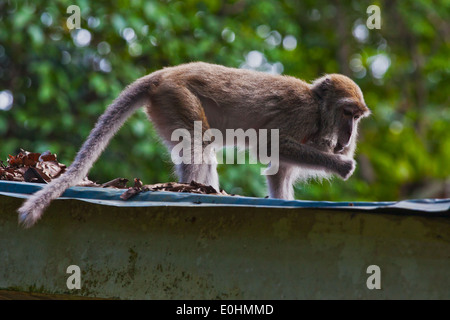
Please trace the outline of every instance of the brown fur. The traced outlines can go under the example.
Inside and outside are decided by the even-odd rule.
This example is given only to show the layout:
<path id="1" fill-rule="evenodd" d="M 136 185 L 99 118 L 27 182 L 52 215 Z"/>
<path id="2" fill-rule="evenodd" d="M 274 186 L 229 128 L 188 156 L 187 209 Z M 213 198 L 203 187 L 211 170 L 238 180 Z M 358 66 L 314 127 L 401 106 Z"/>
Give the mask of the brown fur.
<path id="1" fill-rule="evenodd" d="M 279 129 L 280 169 L 277 174 L 267 177 L 270 196 L 287 199 L 293 199 L 292 185 L 296 180 L 316 176 L 322 177 L 334 173 L 345 179 L 351 175 L 355 167 L 353 156 L 356 144 L 356 135 L 359 118 L 370 113 L 364 102 L 361 90 L 353 81 L 342 75 L 334 74 L 325 76 L 310 84 L 295 78 L 196 62 L 163 69 L 137 80 L 125 89 L 102 115 L 66 173 L 29 198 L 19 210 L 19 222 L 28 227 L 35 223 L 52 200 L 60 196 L 65 189 L 81 181 L 118 129 L 139 106 L 145 105 L 149 117 L 170 150 L 175 146 L 170 136 L 175 129 L 184 128 L 190 131 L 194 130 L 194 121 L 201 121 L 203 132 L 211 127 L 223 132 L 227 129 Z M 176 167 L 181 183 L 192 180 L 219 188 L 216 166 L 213 161 L 208 164 L 181 164 Z M 216 155 L 210 154 L 210 160 L 214 160 Z M 208 146 L 208 141 L 202 147 Z"/>

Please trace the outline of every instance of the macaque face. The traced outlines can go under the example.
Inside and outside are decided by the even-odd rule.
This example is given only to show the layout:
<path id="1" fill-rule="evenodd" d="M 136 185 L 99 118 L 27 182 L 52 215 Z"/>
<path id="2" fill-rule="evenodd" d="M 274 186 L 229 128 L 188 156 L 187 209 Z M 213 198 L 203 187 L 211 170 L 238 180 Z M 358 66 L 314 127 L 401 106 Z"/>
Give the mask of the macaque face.
<path id="1" fill-rule="evenodd" d="M 329 151 L 338 154 L 348 154 L 349 150 L 354 150 L 358 123 L 361 118 L 370 115 L 370 111 L 366 105 L 364 99 L 362 92 L 358 85 L 349 78 L 345 76 L 337 74 L 332 74 L 323 77 L 317 80 L 313 84 L 313 90 L 320 101 L 326 105 L 327 114 L 322 115 L 323 118 L 328 118 L 332 121 L 326 121 L 326 126 L 329 126 L 330 134 L 326 138 L 329 143 Z"/>
<path id="2" fill-rule="evenodd" d="M 337 107 L 337 140 L 336 145 L 334 148 L 334 153 L 342 154 L 347 149 L 351 146 L 351 144 L 356 142 L 357 127 L 361 118 L 368 116 L 370 113 L 362 97 L 346 98 L 338 100 Z"/>

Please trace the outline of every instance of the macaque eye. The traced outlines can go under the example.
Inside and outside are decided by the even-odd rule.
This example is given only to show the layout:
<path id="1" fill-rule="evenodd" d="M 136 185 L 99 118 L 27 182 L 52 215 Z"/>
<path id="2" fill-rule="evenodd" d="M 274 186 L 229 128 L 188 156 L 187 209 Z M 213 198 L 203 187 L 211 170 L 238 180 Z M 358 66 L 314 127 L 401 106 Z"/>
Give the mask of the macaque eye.
<path id="1" fill-rule="evenodd" d="M 345 114 L 343 115 L 349 116 L 353 116 L 353 115 L 352 111 L 348 110 L 349 109 L 344 109 L 343 113 Z"/>

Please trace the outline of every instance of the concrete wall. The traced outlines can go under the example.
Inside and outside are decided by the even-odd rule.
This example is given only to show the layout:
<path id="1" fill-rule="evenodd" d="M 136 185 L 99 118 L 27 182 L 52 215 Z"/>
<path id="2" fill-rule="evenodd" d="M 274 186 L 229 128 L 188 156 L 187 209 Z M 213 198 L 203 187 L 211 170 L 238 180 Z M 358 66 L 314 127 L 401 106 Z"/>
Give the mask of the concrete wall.
<path id="1" fill-rule="evenodd" d="M 120 208 L 97 205 L 74 200 L 59 200 L 54 202 L 41 221 L 31 230 L 18 228 L 16 210 L 23 200 L 0 195 L 0 288 L 13 290 L 127 299 L 342 299 L 450 299 L 450 217 L 422 215 L 335 211 L 307 209 L 227 208 L 223 207 L 201 208 L 170 207 Z M 69 290 L 66 285 L 68 265 L 78 265 L 81 269 L 81 290 Z M 365 272 L 369 265 L 378 265 L 381 270 L 381 290 L 369 290 L 365 283 L 370 275 Z"/>

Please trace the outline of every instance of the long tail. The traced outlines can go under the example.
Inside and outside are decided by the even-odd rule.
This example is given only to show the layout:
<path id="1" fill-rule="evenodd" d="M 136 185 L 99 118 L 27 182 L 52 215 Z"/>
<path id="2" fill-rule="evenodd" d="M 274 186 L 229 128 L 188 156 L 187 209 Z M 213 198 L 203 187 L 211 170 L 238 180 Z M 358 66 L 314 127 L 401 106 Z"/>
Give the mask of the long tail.
<path id="1" fill-rule="evenodd" d="M 94 128 L 81 148 L 72 164 L 65 173 L 28 198 L 18 210 L 19 216 L 19 223 L 28 228 L 34 225 L 41 217 L 44 211 L 49 205 L 51 201 L 59 197 L 66 189 L 79 183 L 87 174 L 90 169 L 106 147 L 110 140 L 130 116 L 139 108 L 149 100 L 149 81 L 150 75 L 137 80 L 127 87 L 113 102 L 99 119 Z"/>

